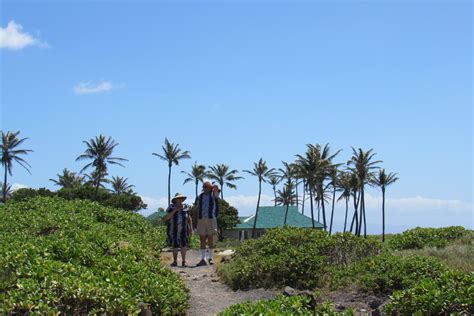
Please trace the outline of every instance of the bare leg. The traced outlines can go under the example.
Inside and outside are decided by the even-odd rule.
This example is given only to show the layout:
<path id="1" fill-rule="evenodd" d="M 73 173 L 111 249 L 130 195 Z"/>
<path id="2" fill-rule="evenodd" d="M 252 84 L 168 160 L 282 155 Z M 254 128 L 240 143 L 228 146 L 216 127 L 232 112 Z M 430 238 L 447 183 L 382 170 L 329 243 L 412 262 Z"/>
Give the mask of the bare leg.
<path id="1" fill-rule="evenodd" d="M 181 252 L 182 262 L 184 266 L 186 262 L 186 253 L 187 249 L 186 247 L 182 247 L 181 250 Z"/>
<path id="2" fill-rule="evenodd" d="M 178 252 L 178 248 L 173 248 L 173 262 L 175 263 L 177 262 Z"/>

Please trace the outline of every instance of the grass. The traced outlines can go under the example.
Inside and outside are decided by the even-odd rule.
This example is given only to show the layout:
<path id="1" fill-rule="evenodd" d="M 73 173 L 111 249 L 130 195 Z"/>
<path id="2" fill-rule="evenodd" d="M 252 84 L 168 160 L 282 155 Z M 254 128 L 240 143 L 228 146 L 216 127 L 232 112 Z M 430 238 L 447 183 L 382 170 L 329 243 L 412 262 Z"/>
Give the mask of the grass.
<path id="1" fill-rule="evenodd" d="M 471 234 L 443 248 L 429 247 L 421 249 L 416 249 L 396 251 L 393 254 L 402 256 L 417 255 L 428 256 L 437 258 L 450 267 L 465 272 L 474 272 L 474 239 Z"/>

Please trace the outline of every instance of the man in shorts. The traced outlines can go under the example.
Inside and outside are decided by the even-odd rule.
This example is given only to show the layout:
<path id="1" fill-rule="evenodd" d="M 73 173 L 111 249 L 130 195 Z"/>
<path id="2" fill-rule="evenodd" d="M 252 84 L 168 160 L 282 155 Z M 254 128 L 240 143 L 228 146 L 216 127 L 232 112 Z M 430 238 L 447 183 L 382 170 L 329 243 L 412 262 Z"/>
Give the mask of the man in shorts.
<path id="1" fill-rule="evenodd" d="M 203 266 L 207 265 L 206 258 L 206 241 L 208 248 L 208 260 L 209 264 L 213 265 L 214 238 L 217 234 L 217 219 L 219 211 L 218 200 L 213 193 L 213 185 L 209 182 L 203 182 L 203 192 L 198 196 L 196 201 L 197 217 L 197 232 L 200 237 L 201 253 L 201 259 L 197 266 Z"/>

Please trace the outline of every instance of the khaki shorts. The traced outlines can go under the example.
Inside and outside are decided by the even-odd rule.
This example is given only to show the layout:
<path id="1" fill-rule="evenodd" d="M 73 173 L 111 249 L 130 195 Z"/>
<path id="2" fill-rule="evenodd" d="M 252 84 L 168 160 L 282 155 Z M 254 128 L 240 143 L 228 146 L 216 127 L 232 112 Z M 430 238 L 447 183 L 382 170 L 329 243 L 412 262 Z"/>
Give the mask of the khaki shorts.
<path id="1" fill-rule="evenodd" d="M 197 232 L 199 236 L 204 236 L 217 235 L 217 221 L 216 219 L 202 218 L 203 219 L 198 219 L 197 228 Z"/>

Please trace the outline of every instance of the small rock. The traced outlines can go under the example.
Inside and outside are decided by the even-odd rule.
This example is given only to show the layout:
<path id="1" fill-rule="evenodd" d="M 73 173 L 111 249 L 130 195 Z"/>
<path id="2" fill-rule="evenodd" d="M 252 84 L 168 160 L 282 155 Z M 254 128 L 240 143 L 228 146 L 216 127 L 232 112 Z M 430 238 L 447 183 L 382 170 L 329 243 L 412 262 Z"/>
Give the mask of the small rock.
<path id="1" fill-rule="evenodd" d="M 360 313 L 367 313 L 367 310 L 365 309 L 360 309 Z"/>
<path id="2" fill-rule="evenodd" d="M 207 274 L 203 274 L 202 277 L 207 277 L 208 275 Z"/>
<path id="3" fill-rule="evenodd" d="M 340 304 L 336 304 L 335 307 L 337 310 L 342 311 L 346 309 L 346 306 L 342 304 L 338 303 Z"/>
<path id="4" fill-rule="evenodd" d="M 210 280 L 212 281 L 210 282 L 219 282 L 219 279 L 215 278 Z"/>
<path id="5" fill-rule="evenodd" d="M 379 298 L 376 298 L 369 300 L 368 305 L 370 308 L 375 309 L 376 309 L 383 303 L 382 300 L 378 299 Z"/>
<path id="6" fill-rule="evenodd" d="M 287 286 L 286 286 L 283 291 L 283 295 L 290 296 L 295 296 L 297 294 L 296 290 L 291 287 Z"/>
<path id="7" fill-rule="evenodd" d="M 180 274 L 185 274 L 187 272 L 183 271 L 179 271 Z"/>
<path id="8" fill-rule="evenodd" d="M 199 279 L 196 277 L 195 277 L 191 280 L 195 280 L 194 281 Z"/>

